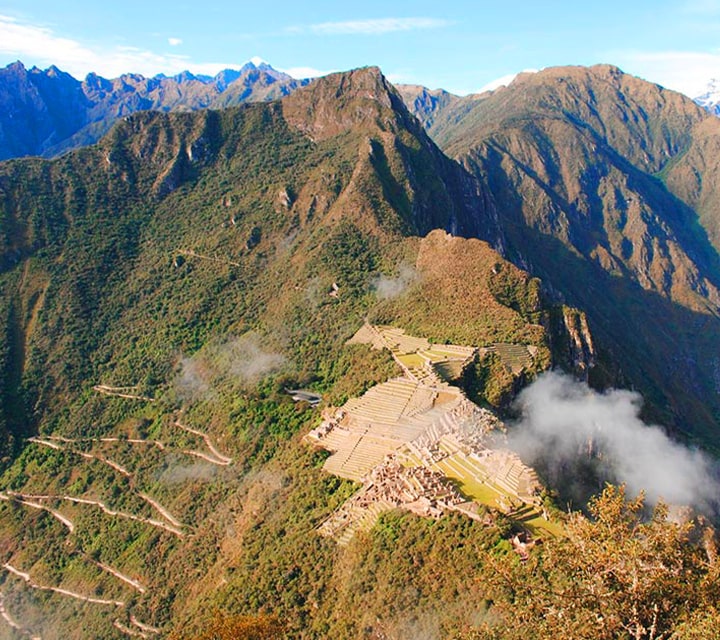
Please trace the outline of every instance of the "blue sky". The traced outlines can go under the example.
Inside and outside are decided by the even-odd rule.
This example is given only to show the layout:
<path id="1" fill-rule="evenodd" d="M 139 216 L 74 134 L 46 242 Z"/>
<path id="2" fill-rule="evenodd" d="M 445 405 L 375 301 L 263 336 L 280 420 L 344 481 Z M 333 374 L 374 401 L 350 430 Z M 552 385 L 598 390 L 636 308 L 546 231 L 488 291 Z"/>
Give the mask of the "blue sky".
<path id="1" fill-rule="evenodd" d="M 552 0 L 503 2 L 479 0 L 394 2 L 370 0 L 343 3 L 318 1 L 190 2 L 183 0 L 126 0 L 116 3 L 101 3 L 96 0 L 0 0 L 0 66 L 19 59 L 29 66 L 47 67 L 52 63 L 82 79 L 90 70 L 111 78 L 126 72 L 173 74 L 183 70 L 212 74 L 225 67 L 237 68 L 255 56 L 298 77 L 377 64 L 392 81 L 441 87 L 457 93 L 473 92 L 500 77 L 526 69 L 537 69 L 555 65 L 609 63 L 642 77 L 695 96 L 711 77 L 720 77 L 720 0 L 565 2 Z"/>

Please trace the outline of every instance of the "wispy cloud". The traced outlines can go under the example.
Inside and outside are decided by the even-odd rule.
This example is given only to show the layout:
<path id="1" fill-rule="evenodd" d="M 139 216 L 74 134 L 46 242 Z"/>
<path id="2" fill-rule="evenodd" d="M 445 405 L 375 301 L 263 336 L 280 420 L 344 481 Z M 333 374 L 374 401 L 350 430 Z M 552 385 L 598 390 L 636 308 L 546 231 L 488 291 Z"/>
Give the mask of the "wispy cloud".
<path id="1" fill-rule="evenodd" d="M 182 44 L 183 40 L 179 38 L 174 37 L 170 37 L 169 39 L 168 37 L 168 44 L 172 46 L 178 46 Z"/>
<path id="2" fill-rule="evenodd" d="M 452 25 L 451 21 L 443 19 L 424 17 L 407 17 L 405 18 L 385 18 L 316 23 L 311 25 L 302 25 L 290 27 L 286 30 L 295 33 L 312 33 L 320 35 L 381 35 L 389 33 L 440 28 Z"/>
<path id="3" fill-rule="evenodd" d="M 614 52 L 609 57 L 625 71 L 666 87 L 686 94 L 691 97 L 696 97 L 702 93 L 711 78 L 720 78 L 720 52 L 668 51 L 645 52 L 635 51 Z"/>
<path id="4" fill-rule="evenodd" d="M 12 17 L 0 14 L 0 55 L 9 56 L 30 64 L 45 66 L 53 64 L 79 78 L 92 71 L 108 77 L 116 77 L 124 73 L 133 72 L 151 76 L 161 72 L 171 74 L 189 70 L 194 73 L 213 75 L 224 68 L 240 66 L 235 63 L 195 63 L 185 56 L 158 53 L 140 48 L 127 46 L 106 47 L 89 45 L 57 34 L 48 27 L 24 22 Z M 168 41 L 170 45 L 180 44 L 180 39 L 171 37 Z"/>
<path id="5" fill-rule="evenodd" d="M 77 63 L 87 57 L 94 57 L 94 53 L 74 40 L 58 37 L 48 28 L 21 23 L 12 17 L 0 15 L 0 53 L 22 56 L 38 56 L 45 58 L 60 58 L 65 62 Z"/>
<path id="6" fill-rule="evenodd" d="M 410 265 L 406 264 L 402 264 L 396 277 L 380 275 L 373 279 L 372 286 L 378 298 L 382 300 L 394 299 L 400 296 L 419 279 L 419 273 Z"/>
<path id="7" fill-rule="evenodd" d="M 554 485 L 570 490 L 573 482 L 587 483 L 588 477 L 581 478 L 570 471 L 593 463 L 602 479 L 625 484 L 632 495 L 644 490 L 650 502 L 655 503 L 660 499 L 675 505 L 694 505 L 715 510 L 719 486 L 714 461 L 697 449 L 688 448 L 670 439 L 660 427 L 644 423 L 640 418 L 642 399 L 636 392 L 614 389 L 600 393 L 564 374 L 547 371 L 521 393 L 517 402 L 523 418 L 510 430 L 510 443 L 531 465 L 541 464 Z"/>
<path id="8" fill-rule="evenodd" d="M 220 342 L 210 342 L 191 357 L 180 357 L 178 371 L 174 384 L 174 389 L 180 399 L 190 402 L 206 399 L 214 399 L 219 386 L 228 384 L 235 388 L 250 388 L 267 375 L 278 372 L 288 365 L 287 357 L 268 348 L 260 335 L 253 332 L 249 332 L 239 337 L 232 336 Z"/>

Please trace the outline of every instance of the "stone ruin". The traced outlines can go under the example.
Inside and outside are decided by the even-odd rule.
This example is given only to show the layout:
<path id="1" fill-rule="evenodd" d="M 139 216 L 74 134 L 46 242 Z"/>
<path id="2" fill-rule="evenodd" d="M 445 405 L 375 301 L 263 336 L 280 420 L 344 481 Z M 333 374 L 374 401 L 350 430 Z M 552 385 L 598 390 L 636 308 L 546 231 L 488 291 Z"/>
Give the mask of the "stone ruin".
<path id="1" fill-rule="evenodd" d="M 452 345 L 433 345 L 424 339 L 409 336 L 399 329 L 365 324 L 351 341 L 369 344 L 374 348 L 388 348 L 404 372 L 403 376 L 374 386 L 359 398 L 351 398 L 343 407 L 325 409 L 322 423 L 308 434 L 308 440 L 332 452 L 324 467 L 330 473 L 363 483 L 363 487 L 318 528 L 321 534 L 334 537 L 341 545 L 347 543 L 357 531 L 370 529 L 382 512 L 399 507 L 427 517 L 437 518 L 448 509 L 458 510 L 472 517 L 477 517 L 477 504 L 466 501 L 446 478 L 450 476 L 469 479 L 486 487 L 497 498 L 492 506 L 508 513 L 524 508 L 532 509 L 538 506 L 541 486 L 534 470 L 524 465 L 515 453 L 494 445 L 503 438 L 504 424 L 493 414 L 470 401 L 459 388 L 449 385 L 439 374 L 438 363 L 459 372 L 474 356 L 476 349 Z"/>
<path id="2" fill-rule="evenodd" d="M 359 530 L 371 527 L 381 512 L 397 508 L 402 508 L 421 516 L 438 519 L 448 510 L 455 509 L 467 501 L 442 474 L 421 466 L 413 467 L 402 464 L 397 454 L 391 454 L 369 474 L 362 489 L 346 502 L 317 529 L 321 535 L 337 538 L 340 543 L 346 542 Z"/>

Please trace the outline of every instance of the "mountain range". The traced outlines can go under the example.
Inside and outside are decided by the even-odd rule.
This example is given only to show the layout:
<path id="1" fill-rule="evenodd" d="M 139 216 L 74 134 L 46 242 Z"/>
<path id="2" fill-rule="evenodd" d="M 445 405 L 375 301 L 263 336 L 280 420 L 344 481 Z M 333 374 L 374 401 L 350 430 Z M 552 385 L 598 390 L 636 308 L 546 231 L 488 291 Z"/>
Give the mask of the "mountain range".
<path id="1" fill-rule="evenodd" d="M 185 72 L 172 77 L 160 76 L 146 78 L 138 74 L 129 74 L 110 80 L 92 73 L 81 82 L 53 66 L 45 70 L 34 67 L 28 70 L 18 61 L 0 70 L 0 105 L 4 114 L 0 119 L 0 159 L 31 155 L 55 156 L 69 149 L 96 142 L 105 134 L 116 120 L 134 112 L 148 109 L 161 111 L 218 108 L 250 101 L 272 100 L 282 97 L 308 81 L 296 80 L 264 63 L 247 62 L 240 70 L 223 70 L 214 77 L 198 76 Z"/>
<path id="2" fill-rule="evenodd" d="M 698 96 L 694 98 L 696 103 L 715 115 L 720 115 L 720 88 L 716 79 L 712 79 L 708 83 L 704 92 Z"/>
<path id="3" fill-rule="evenodd" d="M 395 87 L 373 66 L 300 83 L 263 65 L 207 77 L 87 79 L 82 84 L 56 69 L 27 71 L 17 62 L 0 76 L 4 156 L 43 155 L 0 162 L 0 244 L 1 392 L 0 605 L 16 624 L 9 633 L 56 638 L 151 636 L 200 637 L 210 612 L 276 616 L 290 638 L 513 637 L 512 609 L 525 613 L 533 600 L 512 599 L 501 580 L 523 570 L 514 551 L 531 528 L 525 508 L 478 508 L 473 519 L 455 512 L 436 521 L 393 511 L 345 548 L 317 534 L 318 529 L 359 487 L 322 469 L 326 456 L 302 441 L 324 410 L 359 405 L 372 385 L 413 371 L 425 343 L 470 349 L 473 355 L 452 380 L 474 404 L 505 420 L 517 415 L 517 393 L 552 366 L 574 374 L 602 392 L 614 386 L 642 392 L 644 418 L 660 424 L 681 441 L 715 453 L 720 449 L 720 230 L 717 206 L 720 121 L 690 99 L 607 66 L 555 68 L 518 76 L 509 86 L 466 98 L 413 86 Z M 589 454 L 545 491 L 538 503 L 562 523 L 552 499 L 573 500 L 575 488 L 603 490 L 602 454 Z M 420 345 L 412 355 L 347 343 L 364 326 L 399 328 Z M 669 626 L 694 623 L 716 592 L 698 578 L 680 613 L 665 601 Z M 537 617 L 538 637 L 555 637 L 574 620 L 575 603 L 553 628 L 551 616 Z M 290 397 L 297 388 L 321 397 L 320 410 Z M 581 620 L 597 638 L 599 619 L 594 613 Z M 497 635 L 472 635 L 482 627 Z"/>
<path id="4" fill-rule="evenodd" d="M 248 62 L 239 69 L 225 69 L 213 77 L 185 72 L 169 77 L 161 74 L 149 79 L 130 72 L 110 81 L 92 72 L 82 82 L 54 66 L 44 70 L 34 67 L 28 70 L 18 61 L 0 70 L 0 160 L 31 155 L 54 157 L 68 150 L 96 142 L 106 133 L 118 118 L 142 110 L 179 111 L 209 108 L 220 108 L 251 102 L 277 99 L 308 83 L 309 79 L 297 80 L 264 62 Z M 475 99 L 472 95 L 464 99 L 441 89 L 430 89 L 417 85 L 398 85 L 398 90 L 412 113 L 428 128 L 433 124 L 436 113 L 457 102 L 466 103 Z M 717 89 L 712 79 L 705 93 L 693 99 L 698 104 L 717 116 Z M 516 76 L 508 76 L 501 88 L 513 81 Z"/>

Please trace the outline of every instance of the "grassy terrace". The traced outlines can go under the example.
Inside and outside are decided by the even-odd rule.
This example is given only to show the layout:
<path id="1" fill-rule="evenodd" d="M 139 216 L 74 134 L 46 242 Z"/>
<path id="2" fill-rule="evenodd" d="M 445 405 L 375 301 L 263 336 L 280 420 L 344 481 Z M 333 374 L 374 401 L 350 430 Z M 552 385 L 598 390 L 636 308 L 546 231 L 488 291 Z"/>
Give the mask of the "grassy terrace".
<path id="1" fill-rule="evenodd" d="M 409 368 L 423 368 L 425 361 L 420 355 L 414 354 L 394 354 L 398 361 L 399 361 L 404 365 Z"/>
<path id="2" fill-rule="evenodd" d="M 501 501 L 515 502 L 517 498 L 488 482 L 479 479 L 477 471 L 469 468 L 457 455 L 452 455 L 434 464 L 436 468 L 448 477 L 457 482 L 458 489 L 468 498 L 495 509 L 499 508 Z M 562 535 L 563 530 L 560 524 L 545 520 L 537 509 L 528 505 L 518 513 L 518 517 L 510 516 L 512 520 L 519 522 L 535 536 L 539 535 L 544 531 L 553 536 Z"/>

